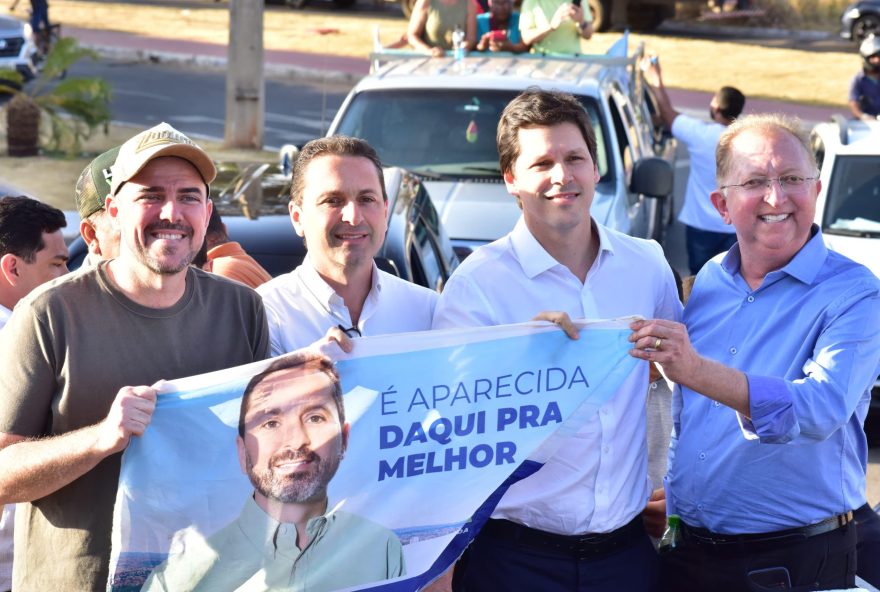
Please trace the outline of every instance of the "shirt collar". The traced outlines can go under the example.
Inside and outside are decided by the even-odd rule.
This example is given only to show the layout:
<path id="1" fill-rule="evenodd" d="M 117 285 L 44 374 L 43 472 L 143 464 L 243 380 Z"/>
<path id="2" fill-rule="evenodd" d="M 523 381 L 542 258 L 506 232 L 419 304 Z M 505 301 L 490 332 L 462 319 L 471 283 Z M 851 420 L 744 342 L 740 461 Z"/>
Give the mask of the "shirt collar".
<path id="1" fill-rule="evenodd" d="M 808 285 L 813 283 L 821 267 L 821 263 L 827 258 L 828 250 L 823 240 L 821 231 L 817 224 L 812 224 L 811 229 L 811 237 L 806 243 L 785 266 L 776 271 L 784 273 Z M 727 252 L 721 262 L 722 268 L 731 276 L 739 273 L 741 265 L 741 256 L 738 243 Z"/>
<path id="2" fill-rule="evenodd" d="M 0 329 L 2 329 L 11 316 L 12 312 L 11 310 L 0 304 Z"/>
<path id="3" fill-rule="evenodd" d="M 527 277 L 531 279 L 557 265 L 562 265 L 550 255 L 531 233 L 521 216 L 510 235 L 511 244 L 516 257 Z M 603 251 L 613 256 L 614 250 L 606 229 L 591 219 L 592 232 L 596 232 L 599 240 L 599 251 L 597 255 L 597 261 L 603 257 Z"/>
<path id="4" fill-rule="evenodd" d="M 308 253 L 307 253 L 301 265 L 301 278 L 308 286 L 313 295 L 325 306 L 329 309 L 332 304 L 343 304 L 341 297 L 338 296 L 335 291 L 320 275 L 315 268 Z M 377 265 L 374 260 L 372 264 L 372 274 L 370 294 L 375 293 L 381 293 L 383 284 Z"/>
<path id="5" fill-rule="evenodd" d="M 254 545 L 260 547 L 269 546 L 280 552 L 294 556 L 299 555 L 300 551 L 296 545 L 297 534 L 295 524 L 282 523 L 269 516 L 256 502 L 253 496 L 249 496 L 240 516 L 238 522 L 241 529 Z M 337 513 L 345 501 L 340 501 L 337 505 L 320 516 L 310 518 L 306 526 L 310 539 L 313 541 L 320 537 L 326 527 L 337 519 Z"/>

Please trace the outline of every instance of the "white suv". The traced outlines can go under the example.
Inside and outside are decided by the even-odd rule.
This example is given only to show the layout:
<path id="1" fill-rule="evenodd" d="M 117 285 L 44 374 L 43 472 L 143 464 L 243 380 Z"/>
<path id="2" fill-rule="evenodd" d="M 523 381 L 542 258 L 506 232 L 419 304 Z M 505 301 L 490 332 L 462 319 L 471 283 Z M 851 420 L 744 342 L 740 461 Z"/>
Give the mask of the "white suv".
<path id="1" fill-rule="evenodd" d="M 642 50 L 627 58 L 625 44 L 620 57 L 612 55 L 561 57 L 502 54 L 472 54 L 458 61 L 454 57 L 432 58 L 410 52 L 388 52 L 372 55 L 377 67 L 350 92 L 331 125 L 328 134 L 348 134 L 367 140 L 377 151 L 386 165 L 400 166 L 422 176 L 458 255 L 463 258 L 476 246 L 499 238 L 511 230 L 521 213 L 513 197 L 508 194 L 501 175 L 495 137 L 500 114 L 509 101 L 526 88 L 534 86 L 570 92 L 580 99 L 593 122 L 598 144 L 597 164 L 601 175 L 591 213 L 601 224 L 637 236 L 661 239 L 672 187 L 673 141 L 654 132 L 651 119 L 652 109 L 637 66 Z"/>
<path id="2" fill-rule="evenodd" d="M 26 81 L 33 79 L 37 74 L 37 51 L 31 25 L 11 17 L 0 16 L 0 69 L 9 69 L 18 71 Z"/>
<path id="3" fill-rule="evenodd" d="M 880 122 L 866 122 L 835 117 L 833 121 L 819 124 L 813 129 L 811 141 L 821 170 L 822 189 L 818 197 L 815 222 L 820 225 L 826 243 L 829 247 L 866 266 L 880 277 Z"/>

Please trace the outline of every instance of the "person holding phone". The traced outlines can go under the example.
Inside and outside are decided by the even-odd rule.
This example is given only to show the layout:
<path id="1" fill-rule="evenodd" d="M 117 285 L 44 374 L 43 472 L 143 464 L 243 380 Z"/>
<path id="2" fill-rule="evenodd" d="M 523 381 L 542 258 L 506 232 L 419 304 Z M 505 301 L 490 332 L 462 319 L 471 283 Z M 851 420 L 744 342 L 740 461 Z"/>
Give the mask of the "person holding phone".
<path id="1" fill-rule="evenodd" d="M 490 12 L 477 15 L 477 34 L 478 42 L 476 46 L 476 51 L 486 51 L 497 52 L 501 51 L 518 53 L 528 51 L 529 47 L 522 39 L 519 29 L 519 12 L 513 10 L 513 0 L 489 0 L 489 6 Z"/>
<path id="2" fill-rule="evenodd" d="M 533 53 L 559 54 L 581 54 L 581 39 L 590 39 L 593 33 L 592 16 L 589 8 L 581 5 L 581 0 L 564 1 L 558 0 L 523 0 L 521 8 L 520 29 L 523 41 L 530 46 Z"/>

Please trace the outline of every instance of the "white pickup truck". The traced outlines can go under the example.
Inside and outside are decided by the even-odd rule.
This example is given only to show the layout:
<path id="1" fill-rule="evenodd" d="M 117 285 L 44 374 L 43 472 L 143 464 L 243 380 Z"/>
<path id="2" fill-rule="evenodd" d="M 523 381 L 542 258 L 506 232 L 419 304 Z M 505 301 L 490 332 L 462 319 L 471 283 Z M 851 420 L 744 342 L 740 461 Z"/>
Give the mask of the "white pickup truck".
<path id="1" fill-rule="evenodd" d="M 606 54 L 571 57 L 473 53 L 457 61 L 454 57 L 432 58 L 410 52 L 385 52 L 373 55 L 374 70 L 350 92 L 331 125 L 328 134 L 345 134 L 366 139 L 377 151 L 386 165 L 400 166 L 422 176 L 444 226 L 461 259 L 476 246 L 497 239 L 512 229 L 521 212 L 513 197 L 507 193 L 499 167 L 495 136 L 498 120 L 506 104 L 522 90 L 534 86 L 571 92 L 581 100 L 593 123 L 598 143 L 597 163 L 601 177 L 592 207 L 593 217 L 602 224 L 635 236 L 661 239 L 671 204 L 674 142 L 654 130 L 650 100 L 641 83 L 641 49 L 628 56 L 625 37 Z"/>

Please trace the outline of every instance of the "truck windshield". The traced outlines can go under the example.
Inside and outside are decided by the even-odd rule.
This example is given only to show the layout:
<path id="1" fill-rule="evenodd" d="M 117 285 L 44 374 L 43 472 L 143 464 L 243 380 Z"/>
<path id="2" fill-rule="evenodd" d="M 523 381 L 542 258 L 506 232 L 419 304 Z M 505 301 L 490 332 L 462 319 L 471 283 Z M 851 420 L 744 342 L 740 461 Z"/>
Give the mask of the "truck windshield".
<path id="1" fill-rule="evenodd" d="M 386 166 L 398 166 L 423 174 L 447 175 L 461 178 L 474 177 L 500 177 L 496 139 L 497 124 L 504 107 L 517 95 L 518 91 L 434 89 L 395 89 L 360 92 L 352 101 L 343 115 L 335 132 L 365 139 L 375 148 Z M 596 102 L 588 97 L 580 97 L 592 121 L 597 139 L 597 164 L 602 178 L 608 171 L 606 143 Z"/>
<path id="2" fill-rule="evenodd" d="M 831 233 L 854 234 L 874 236 L 880 236 L 880 185 L 877 181 L 878 157 L 874 156 L 837 156 L 827 192 L 827 201 L 823 218 L 823 231 Z"/>

